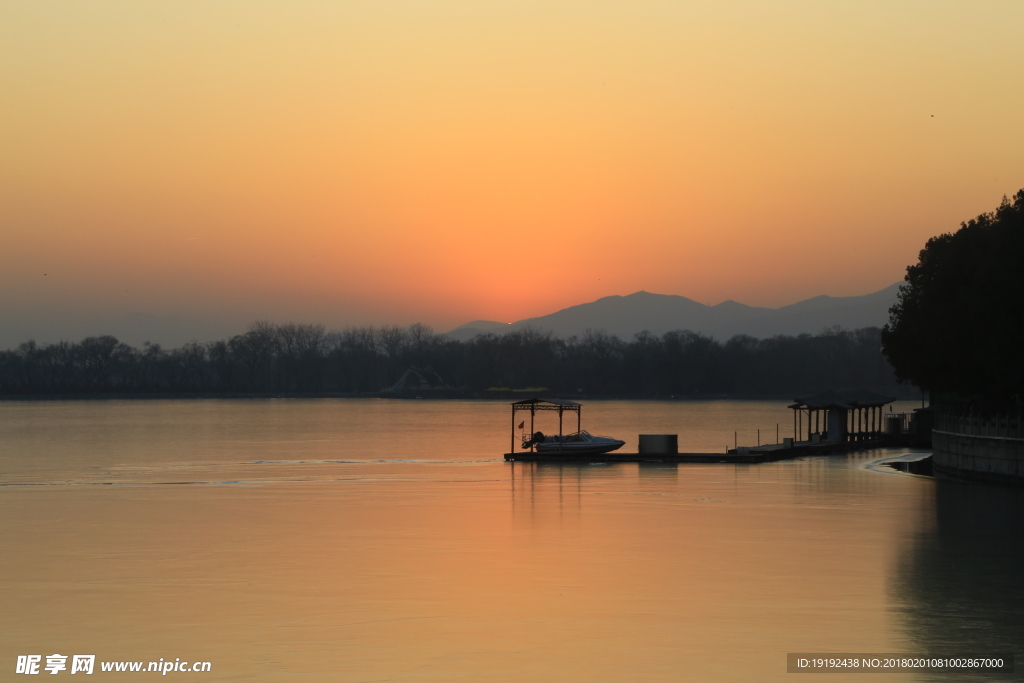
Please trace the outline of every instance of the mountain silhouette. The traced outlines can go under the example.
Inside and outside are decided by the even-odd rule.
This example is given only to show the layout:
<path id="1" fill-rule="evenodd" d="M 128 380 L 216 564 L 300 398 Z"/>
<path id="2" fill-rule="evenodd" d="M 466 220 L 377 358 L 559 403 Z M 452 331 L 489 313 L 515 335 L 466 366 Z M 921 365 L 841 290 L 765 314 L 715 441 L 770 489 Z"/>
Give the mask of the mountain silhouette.
<path id="1" fill-rule="evenodd" d="M 459 340 L 470 339 L 480 334 L 497 334 L 529 328 L 551 332 L 558 337 L 581 336 L 588 331 L 602 331 L 629 341 L 642 330 L 658 335 L 674 330 L 689 330 L 724 340 L 740 334 L 763 338 L 779 335 L 817 334 L 824 329 L 837 326 L 847 329 L 882 326 L 888 321 L 888 310 L 896 301 L 900 283 L 896 283 L 877 292 L 861 296 L 841 297 L 819 296 L 775 309 L 750 306 L 730 300 L 710 307 L 679 295 L 665 295 L 641 291 L 625 296 L 611 296 L 571 307 L 543 316 L 522 320 L 509 324 L 490 321 L 472 321 L 449 331 L 446 336 Z"/>

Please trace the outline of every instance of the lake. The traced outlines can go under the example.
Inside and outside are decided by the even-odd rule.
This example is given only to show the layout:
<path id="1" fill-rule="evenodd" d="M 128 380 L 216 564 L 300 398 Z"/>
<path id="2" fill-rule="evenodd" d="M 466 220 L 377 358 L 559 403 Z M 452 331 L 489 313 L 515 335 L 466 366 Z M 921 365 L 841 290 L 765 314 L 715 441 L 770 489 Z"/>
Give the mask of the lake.
<path id="1" fill-rule="evenodd" d="M 100 672 L 100 661 L 210 661 L 209 673 L 169 672 L 169 679 L 234 681 L 787 681 L 786 652 L 969 653 L 1013 652 L 1024 640 L 1024 496 L 1015 488 L 954 483 L 897 472 L 878 461 L 922 454 L 889 450 L 752 465 L 539 465 L 501 461 L 509 445 L 510 410 L 506 402 L 299 399 L 0 402 L 0 665 L 13 672 L 18 655 L 96 654 L 96 676 L 129 680 L 133 675 Z M 724 451 L 736 438 L 741 446 L 793 435 L 786 403 L 743 401 L 661 402 L 592 401 L 583 406 L 583 428 L 628 440 L 624 450 L 635 451 L 638 433 L 678 433 L 682 451 Z M 886 681 L 994 680 L 1000 677 L 893 672 Z"/>

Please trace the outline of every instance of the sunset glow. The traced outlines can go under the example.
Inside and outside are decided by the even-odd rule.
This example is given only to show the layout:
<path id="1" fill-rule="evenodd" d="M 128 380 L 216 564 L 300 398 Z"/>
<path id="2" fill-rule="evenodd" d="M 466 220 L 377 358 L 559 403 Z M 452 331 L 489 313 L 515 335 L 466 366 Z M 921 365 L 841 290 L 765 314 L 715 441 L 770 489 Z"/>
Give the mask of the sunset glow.
<path id="1" fill-rule="evenodd" d="M 426 322 L 441 331 L 473 319 L 515 321 L 604 296 L 646 289 L 713 303 L 732 298 L 753 305 L 778 306 L 818 294 L 863 295 L 899 280 L 929 236 L 951 230 L 1024 186 L 1022 3 L 1016 2 L 575 2 L 347 2 L 81 3 L 12 1 L 0 8 L 0 242 L 0 316 L 31 329 L 30 319 L 154 314 L 217 318 L 239 325 L 256 318 L 347 324 Z"/>

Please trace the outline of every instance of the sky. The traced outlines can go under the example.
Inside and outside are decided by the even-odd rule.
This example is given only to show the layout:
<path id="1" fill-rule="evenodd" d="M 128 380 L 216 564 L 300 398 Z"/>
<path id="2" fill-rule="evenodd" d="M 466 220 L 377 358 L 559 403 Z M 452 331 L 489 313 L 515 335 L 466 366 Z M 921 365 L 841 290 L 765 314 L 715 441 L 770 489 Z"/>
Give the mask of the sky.
<path id="1" fill-rule="evenodd" d="M 729 299 L 772 308 L 821 294 L 844 296 L 871 293 L 898 281 L 930 236 L 951 231 L 1024 186 L 1024 40 L 1024 2 L 859 0 L 579 0 L 261 1 L 7 0 L 0 6 L 0 347 L 114 331 L 130 342 L 222 339 L 257 319 L 344 325 L 426 323 L 441 331 L 475 319 L 511 322 L 606 296 L 648 290 L 713 304 Z"/>

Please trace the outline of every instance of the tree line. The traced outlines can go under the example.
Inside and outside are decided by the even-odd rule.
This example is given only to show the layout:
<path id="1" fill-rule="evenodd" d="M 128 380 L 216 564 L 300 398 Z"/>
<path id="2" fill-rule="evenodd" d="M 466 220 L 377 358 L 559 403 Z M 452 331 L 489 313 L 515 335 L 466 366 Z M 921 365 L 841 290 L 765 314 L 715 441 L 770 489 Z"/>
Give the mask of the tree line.
<path id="1" fill-rule="evenodd" d="M 486 396 L 496 388 L 544 387 L 552 394 L 636 397 L 703 397 L 719 395 L 797 395 L 838 388 L 867 388 L 888 393 L 899 390 L 895 375 L 882 354 L 879 328 L 854 330 L 830 329 L 816 335 L 780 336 L 764 340 L 740 335 L 723 342 L 691 331 L 672 331 L 659 336 L 644 332 L 627 341 L 596 330 L 564 340 L 546 332 L 529 329 L 457 342 L 422 325 L 358 327 L 330 333 L 323 325 L 256 322 L 244 333 L 226 340 L 188 344 L 171 350 L 149 342 L 136 349 L 110 336 L 89 337 L 76 343 L 65 341 L 43 345 L 30 341 L 0 353 L 0 394 L 10 396 L 192 394 L 223 395 L 243 394 L 366 395 L 388 390 L 410 368 L 418 368 L 443 395 Z"/>
<path id="2" fill-rule="evenodd" d="M 1024 188 L 1011 199 L 1005 197 L 998 208 L 962 224 L 957 232 L 941 234 L 928 240 L 916 264 L 910 265 L 896 305 L 890 311 L 890 319 L 882 334 L 884 352 L 900 378 L 929 390 L 940 402 L 1024 407 L 1024 288 Z"/>

